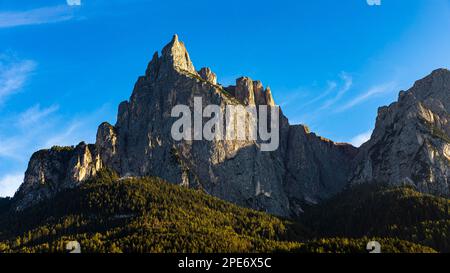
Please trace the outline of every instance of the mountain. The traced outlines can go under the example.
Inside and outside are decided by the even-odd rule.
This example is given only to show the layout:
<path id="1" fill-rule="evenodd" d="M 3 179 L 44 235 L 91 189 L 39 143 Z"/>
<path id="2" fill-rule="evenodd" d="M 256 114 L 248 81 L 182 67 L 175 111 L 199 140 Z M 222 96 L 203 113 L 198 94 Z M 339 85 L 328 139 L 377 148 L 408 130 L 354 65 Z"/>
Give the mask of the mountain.
<path id="1" fill-rule="evenodd" d="M 74 147 L 56 147 L 36 152 L 30 160 L 23 183 L 14 197 L 12 206 L 19 211 L 52 197 L 65 190 L 78 187 L 104 169 L 112 170 L 122 177 L 136 177 L 155 176 L 171 183 L 194 189 L 200 189 L 209 194 L 238 205 L 285 217 L 296 217 L 303 214 L 304 208 L 310 204 L 319 203 L 341 192 L 348 186 L 369 183 L 393 185 L 411 185 L 421 192 L 444 196 L 449 196 L 450 127 L 448 123 L 449 113 L 450 71 L 444 69 L 436 70 L 429 76 L 417 82 L 410 90 L 400 92 L 399 101 L 379 109 L 375 129 L 370 140 L 358 149 L 348 144 L 334 142 L 316 135 L 303 125 L 290 125 L 282 111 L 278 111 L 279 125 L 270 129 L 279 129 L 279 148 L 273 151 L 262 151 L 263 142 L 261 138 L 254 140 L 174 140 L 171 133 L 172 125 L 178 120 L 170 115 L 175 105 L 185 105 L 195 109 L 195 97 L 201 97 L 201 106 L 216 105 L 224 112 L 228 106 L 254 106 L 267 105 L 271 110 L 276 108 L 271 89 L 247 77 L 238 78 L 235 85 L 224 87 L 217 83 L 217 77 L 208 67 L 196 70 L 184 45 L 176 35 L 163 49 L 161 55 L 156 51 L 144 74 L 138 78 L 130 98 L 119 105 L 116 125 L 104 123 L 99 126 L 95 144 L 81 143 Z M 208 122 L 203 119 L 202 126 Z"/>
<path id="2" fill-rule="evenodd" d="M 123 177 L 157 176 L 169 182 L 204 191 L 212 195 L 242 206 L 265 211 L 277 215 L 286 216 L 299 215 L 303 201 L 316 202 L 329 197 L 344 188 L 351 170 L 351 162 L 356 153 L 356 148 L 348 144 L 340 144 L 317 136 L 301 125 L 289 125 L 287 118 L 279 111 L 279 148 L 271 152 L 261 151 L 262 140 L 214 140 L 174 141 L 171 135 L 171 128 L 176 119 L 170 116 L 173 107 L 179 104 L 193 106 L 195 97 L 201 97 L 203 107 L 211 104 L 218 105 L 223 110 L 229 105 L 267 105 L 273 108 L 275 104 L 270 88 L 264 88 L 261 82 L 245 77 L 237 78 L 235 86 L 223 87 L 217 83 L 215 74 L 208 68 L 196 70 L 183 43 L 175 35 L 170 43 L 163 48 L 161 56 L 156 51 L 144 75 L 138 78 L 130 99 L 119 105 L 117 122 L 114 126 L 104 122 L 99 126 L 95 145 L 82 143 L 74 147 L 56 147 L 35 153 L 31 159 L 22 185 L 15 196 L 16 208 L 20 210 L 52 196 L 62 190 L 78 186 L 104 168 L 113 170 Z"/>
<path id="3" fill-rule="evenodd" d="M 372 182 L 379 182 L 391 185 L 412 185 L 422 192 L 449 196 L 450 170 L 450 71 L 443 69 L 438 69 L 423 79 L 417 81 L 411 89 L 399 93 L 398 101 L 386 107 L 379 108 L 375 129 L 370 140 L 360 148 L 356 160 L 357 164 L 350 180 L 353 184 Z"/>
<path id="4" fill-rule="evenodd" d="M 315 252 L 366 253 L 366 243 L 374 239 L 381 243 L 383 252 L 435 252 L 449 246 L 445 236 L 438 246 L 420 238 L 413 229 L 398 229 L 396 236 L 368 236 L 368 223 L 378 224 L 370 217 L 380 217 L 382 225 L 389 226 L 401 222 L 414 224 L 427 219 L 434 221 L 448 217 L 442 208 L 446 201 L 441 198 L 426 196 L 409 189 L 396 189 L 391 192 L 406 192 L 407 199 L 401 194 L 391 194 L 390 190 L 378 189 L 373 196 L 378 203 L 368 197 L 374 189 L 350 188 L 323 205 L 314 206 L 306 211 L 301 223 L 276 217 L 265 213 L 240 207 L 211 196 L 202 191 L 177 186 L 155 177 L 135 178 L 120 178 L 112 171 L 100 170 L 93 179 L 86 180 L 78 187 L 62 190 L 53 197 L 19 211 L 8 206 L 12 200 L 1 200 L 0 213 L 0 252 L 66 252 L 66 243 L 75 240 L 81 244 L 83 253 L 127 252 L 178 252 L 198 253 L 263 252 Z M 339 219 L 350 220 L 352 230 L 346 230 L 345 236 L 339 229 Z M 397 208 L 390 214 L 377 213 L 377 206 Z M 353 218 L 345 217 L 352 215 L 351 207 L 360 208 L 359 212 L 371 212 L 366 215 L 362 213 Z M 408 207 L 406 203 L 426 205 Z M 387 193 L 389 198 L 377 199 Z M 324 228 L 326 223 L 330 223 L 330 230 Z M 442 228 L 442 234 L 449 231 Z"/>

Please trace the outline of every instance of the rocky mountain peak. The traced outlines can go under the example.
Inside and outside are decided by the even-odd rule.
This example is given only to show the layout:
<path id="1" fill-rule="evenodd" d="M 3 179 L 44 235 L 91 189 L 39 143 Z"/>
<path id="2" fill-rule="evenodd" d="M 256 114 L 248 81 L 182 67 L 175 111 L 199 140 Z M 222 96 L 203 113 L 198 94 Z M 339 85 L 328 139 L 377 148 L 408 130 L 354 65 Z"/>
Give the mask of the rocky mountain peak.
<path id="1" fill-rule="evenodd" d="M 185 71 L 196 74 L 196 71 L 193 64 L 190 59 L 189 55 L 183 42 L 179 41 L 177 35 L 175 34 L 172 39 L 170 43 L 165 46 L 162 51 L 161 62 L 162 66 L 167 65 L 172 67 L 178 70 Z"/>
<path id="2" fill-rule="evenodd" d="M 386 106 L 379 108 L 375 129 L 370 140 L 361 147 L 356 160 L 354 175 L 351 179 L 352 183 L 378 182 L 393 185 L 407 184 L 415 186 L 419 191 L 440 195 L 449 195 L 450 169 L 450 71 L 442 68 L 434 71 L 423 79 L 419 80 L 407 91 L 400 91 L 398 101 Z"/>
<path id="3" fill-rule="evenodd" d="M 173 71 L 180 73 L 187 73 L 195 75 L 198 75 L 192 62 L 190 58 L 186 48 L 183 42 L 179 40 L 177 35 L 175 34 L 170 42 L 163 48 L 161 57 L 158 53 L 159 52 L 155 52 L 152 59 L 149 64 L 146 71 L 146 76 L 151 80 L 159 80 L 167 78 L 167 76 L 171 75 Z"/>
<path id="4" fill-rule="evenodd" d="M 171 127 L 174 121 L 170 114 L 175 104 L 191 105 L 195 96 L 201 96 L 204 105 L 219 105 L 222 110 L 229 104 L 235 104 L 237 100 L 246 105 L 275 105 L 270 88 L 264 88 L 263 84 L 248 77 L 242 77 L 236 80 L 236 85 L 223 88 L 217 84 L 217 76 L 208 68 L 203 68 L 196 72 L 184 45 L 175 35 L 162 51 L 161 57 L 156 51 L 149 63 L 145 75 L 138 78 L 130 99 L 119 104 L 117 124 L 102 123 L 98 129 L 95 145 L 81 144 L 74 148 L 46 150 L 38 153 L 31 158 L 24 182 L 15 198 L 18 209 L 31 205 L 45 198 L 50 198 L 63 189 L 74 187 L 96 174 L 101 167 L 111 169 L 123 177 L 158 176 L 169 182 L 193 188 L 200 188 L 212 195 L 237 204 L 284 216 L 295 215 L 301 212 L 300 206 L 304 200 L 320 200 L 337 192 L 345 186 L 349 172 L 349 166 L 354 154 L 352 145 L 341 146 L 311 134 L 301 127 L 291 126 L 280 110 L 279 149 L 271 152 L 261 152 L 259 139 L 239 141 L 219 140 L 175 141 L 171 136 Z"/>
<path id="5" fill-rule="evenodd" d="M 145 75 L 138 78 L 130 98 L 119 105 L 117 122 L 115 126 L 104 122 L 99 126 L 95 145 L 80 144 L 75 147 L 49 149 L 37 153 L 31 158 L 23 183 L 15 197 L 17 209 L 22 208 L 54 195 L 61 190 L 77 186 L 103 168 L 114 170 L 121 176 L 157 176 L 169 182 L 193 188 L 200 188 L 212 195 L 237 204 L 285 216 L 299 215 L 305 202 L 318 202 L 339 192 L 350 183 L 383 182 L 393 185 L 408 183 L 416 186 L 420 191 L 448 195 L 450 175 L 450 117 L 448 113 L 450 106 L 450 71 L 443 69 L 437 70 L 414 85 L 410 90 L 400 92 L 398 102 L 380 108 L 372 138 L 359 149 L 348 144 L 336 143 L 311 133 L 306 126 L 291 125 L 280 110 L 279 148 L 271 152 L 260 151 L 261 140 L 246 140 L 242 141 L 216 140 L 177 141 L 172 138 L 171 129 L 174 119 L 171 114 L 174 105 L 191 105 L 195 96 L 201 96 L 203 105 L 218 105 L 222 109 L 238 100 L 245 105 L 275 105 L 270 87 L 264 88 L 263 84 L 248 77 L 242 77 L 236 80 L 236 85 L 223 88 L 217 84 L 217 77 L 209 68 L 195 69 L 183 43 L 175 36 L 164 48 L 160 57 L 157 51 L 148 66 Z"/>
<path id="6" fill-rule="evenodd" d="M 446 69 L 442 68 L 440 69 L 434 70 L 431 74 L 420 80 L 416 81 L 413 87 L 405 94 L 400 94 L 405 96 L 400 96 L 406 99 L 410 97 L 419 100 L 425 100 L 430 97 L 434 99 L 448 100 L 450 93 L 447 91 L 450 90 L 450 71 Z M 446 108 L 447 112 L 450 108 Z"/>

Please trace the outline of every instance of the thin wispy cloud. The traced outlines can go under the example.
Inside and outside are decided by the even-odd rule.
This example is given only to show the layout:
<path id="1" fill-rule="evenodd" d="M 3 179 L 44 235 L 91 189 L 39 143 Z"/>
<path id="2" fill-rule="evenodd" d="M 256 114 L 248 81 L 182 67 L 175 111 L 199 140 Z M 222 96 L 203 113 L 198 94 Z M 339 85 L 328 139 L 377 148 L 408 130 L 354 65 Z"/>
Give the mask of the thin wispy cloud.
<path id="1" fill-rule="evenodd" d="M 84 141 L 91 143 L 95 141 L 95 137 L 98 125 L 108 117 L 112 111 L 107 104 L 91 112 L 80 114 L 70 119 L 66 119 L 59 111 L 59 107 L 54 105 L 47 107 L 42 107 L 38 104 L 10 117 L 0 117 L 0 167 L 4 161 L 9 163 L 14 162 L 15 167 L 11 173 L 7 173 L 2 177 L 0 176 L 0 194 L 5 196 L 15 191 L 22 181 L 23 177 L 19 176 L 24 173 L 29 159 L 34 152 L 42 149 L 46 149 L 56 145 L 63 146 L 77 145 L 79 142 Z M 8 135 L 1 134 L 6 132 Z"/>
<path id="2" fill-rule="evenodd" d="M 386 83 L 379 85 L 374 86 L 370 88 L 365 92 L 357 96 L 337 109 L 337 112 L 341 112 L 347 110 L 364 102 L 372 98 L 383 94 L 394 90 L 395 88 L 395 83 L 393 82 L 388 82 L 390 83 Z"/>
<path id="3" fill-rule="evenodd" d="M 17 139 L 11 138 L 0 137 L 0 160 L 2 157 L 9 160 L 22 161 L 25 159 L 22 155 L 15 153 L 22 148 L 24 143 L 21 141 Z"/>
<path id="4" fill-rule="evenodd" d="M 98 126 L 103 122 L 113 115 L 110 114 L 114 112 L 109 104 L 105 104 L 100 107 L 90 112 L 77 115 L 71 119 L 66 121 L 62 124 L 59 124 L 60 130 L 54 130 L 53 133 L 46 136 L 46 140 L 42 145 L 43 148 L 48 148 L 56 145 L 61 146 L 67 146 L 76 145 L 82 141 L 94 144 Z"/>
<path id="5" fill-rule="evenodd" d="M 352 87 L 353 83 L 353 79 L 351 75 L 345 72 L 341 72 L 339 76 L 340 81 L 327 81 L 326 86 L 322 90 L 320 94 L 316 96 L 302 104 L 296 103 L 296 109 L 291 114 L 291 121 L 295 123 L 301 123 L 306 124 L 309 126 L 313 126 L 317 121 L 331 113 L 330 111 L 324 111 L 331 107 L 341 99 Z M 305 111 L 308 106 L 311 110 Z"/>
<path id="6" fill-rule="evenodd" d="M 12 174 L 7 174 L 1 177 L 0 178 L 0 197 L 2 197 L 13 196 L 16 191 L 20 185 L 23 181 L 24 175 L 23 173 L 10 173 Z"/>
<path id="7" fill-rule="evenodd" d="M 327 88 L 323 93 L 316 97 L 301 105 L 301 107 L 305 107 L 309 105 L 313 104 L 322 100 L 329 96 L 333 90 L 334 91 L 337 88 L 338 84 L 334 81 L 328 81 L 327 86 Z"/>
<path id="8" fill-rule="evenodd" d="M 31 25 L 35 25 L 51 23 L 55 23 L 69 20 L 75 17 L 71 9 L 68 5 L 60 5 L 56 6 L 45 7 L 22 11 L 0 11 L 0 28 L 6 28 L 22 26 Z"/>
<path id="9" fill-rule="evenodd" d="M 353 146 L 358 147 L 359 147 L 370 139 L 371 135 L 373 130 L 370 130 L 363 133 L 357 135 L 350 140 L 350 142 Z"/>
<path id="10" fill-rule="evenodd" d="M 307 95 L 302 88 L 297 88 L 299 89 L 290 90 L 281 96 L 277 93 L 274 94 L 275 98 L 275 100 L 279 106 L 284 108 L 293 105 L 291 104 L 295 104 L 297 105 L 299 100 L 304 100 Z M 280 94 L 282 93 L 281 91 Z"/>
<path id="11" fill-rule="evenodd" d="M 67 0 L 67 4 L 70 6 L 80 6 L 81 4 L 81 0 Z"/>
<path id="12" fill-rule="evenodd" d="M 38 103 L 13 117 L 3 118 L 7 120 L 1 124 L 0 129 L 4 127 L 8 127 L 9 134 L 7 136 L 0 134 L 0 158 L 5 158 L 23 162 L 28 160 L 30 155 L 35 151 L 40 149 L 49 148 L 55 145 L 65 146 L 66 145 L 75 145 L 82 141 L 91 141 L 95 140 L 96 130 L 99 124 L 107 117 L 110 110 L 107 104 L 92 112 L 77 116 L 71 119 L 67 120 L 58 112 L 59 106 L 55 105 L 47 107 L 41 107 Z"/>
<path id="13" fill-rule="evenodd" d="M 31 73 L 35 70 L 36 66 L 36 62 L 29 60 L 19 61 L 15 60 L 11 60 L 8 58 L 0 58 L 0 104 L 5 100 L 5 98 L 17 92 L 22 89 L 29 77 Z"/>
<path id="14" fill-rule="evenodd" d="M 34 149 L 38 148 L 39 142 L 47 135 L 52 133 L 56 129 L 58 118 L 50 115 L 57 110 L 57 106 L 52 106 L 45 108 L 41 108 L 39 104 L 29 108 L 22 112 L 16 115 L 6 117 L 2 117 L 1 131 L 7 133 L 6 135 L 0 133 L 0 158 L 6 158 L 18 161 L 26 161 L 28 156 L 29 156 L 28 149 Z"/>
<path id="15" fill-rule="evenodd" d="M 320 108 L 319 106 L 319 110 L 323 110 L 327 109 L 332 106 L 340 100 L 351 88 L 353 84 L 353 78 L 348 74 L 344 72 L 342 72 L 340 76 L 340 77 L 343 82 L 343 84 L 338 91 L 336 95 L 332 98 L 326 101 L 325 102 Z"/>
<path id="16" fill-rule="evenodd" d="M 1 113 L 0 118 L 0 196 L 12 195 L 23 180 L 23 175 L 30 157 L 35 151 L 57 145 L 75 145 L 84 140 L 88 142 L 94 141 L 98 125 L 107 118 L 112 116 L 109 106 L 105 105 L 93 111 L 82 114 L 77 114 L 68 119 L 59 111 L 59 105 L 49 105 L 43 106 L 40 102 L 22 111 L 14 113 Z M 21 92 L 36 67 L 36 62 L 29 60 L 18 60 L 4 53 L 0 58 L 0 102 L 13 95 Z M 14 166 L 11 170 L 4 166 Z"/>
<path id="17" fill-rule="evenodd" d="M 59 105 L 53 105 L 49 107 L 45 108 L 41 108 L 40 104 L 38 104 L 34 106 L 21 113 L 18 119 L 18 126 L 22 127 L 22 128 L 30 126 L 38 123 L 43 120 L 42 119 L 46 118 L 50 115 L 55 112 L 59 109 Z"/>
<path id="18" fill-rule="evenodd" d="M 51 136 L 46 140 L 44 145 L 43 146 L 47 147 L 51 147 L 56 145 L 59 146 L 69 146 L 78 144 L 81 140 L 85 140 L 79 137 L 80 130 L 84 130 L 81 128 L 86 125 L 84 120 L 73 120 L 68 124 L 66 125 L 65 130 L 57 133 Z M 92 134 L 95 131 L 91 131 Z"/>

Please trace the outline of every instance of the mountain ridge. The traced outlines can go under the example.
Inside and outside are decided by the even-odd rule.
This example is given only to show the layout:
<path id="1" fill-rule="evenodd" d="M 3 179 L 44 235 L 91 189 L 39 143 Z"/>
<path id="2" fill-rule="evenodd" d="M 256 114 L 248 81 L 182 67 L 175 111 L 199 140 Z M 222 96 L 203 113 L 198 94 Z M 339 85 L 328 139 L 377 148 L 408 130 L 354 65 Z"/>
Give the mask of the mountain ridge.
<path id="1" fill-rule="evenodd" d="M 369 141 L 365 143 L 360 147 L 355 170 L 350 183 L 383 182 L 393 185 L 407 184 L 416 187 L 419 191 L 439 195 L 449 195 L 450 169 L 450 114 L 450 71 L 446 69 L 437 69 L 423 79 L 416 81 L 412 88 L 407 91 L 400 91 L 398 101 L 386 106 L 379 108 L 375 129 Z"/>
<path id="2" fill-rule="evenodd" d="M 170 136 L 170 128 L 174 121 L 169 113 L 175 104 L 186 104 L 192 106 L 193 96 L 202 96 L 203 105 L 214 104 L 223 109 L 230 104 L 275 106 L 271 89 L 248 77 L 237 78 L 236 85 L 224 87 L 217 83 L 217 76 L 208 68 L 195 69 L 184 44 L 174 35 L 170 43 L 163 48 L 161 56 L 156 51 L 144 74 L 138 78 L 129 99 L 119 104 L 116 124 L 103 123 L 99 126 L 95 144 L 82 143 L 72 148 L 54 148 L 35 153 L 31 158 L 23 183 L 14 197 L 16 209 L 20 210 L 53 196 L 62 190 L 78 186 L 104 168 L 109 168 L 124 177 L 158 176 L 171 183 L 202 190 L 212 195 L 239 205 L 287 217 L 294 217 L 302 215 L 304 203 L 318 203 L 342 191 L 347 185 L 371 182 L 385 182 L 394 186 L 405 183 L 415 185 L 421 191 L 448 196 L 448 181 L 450 170 L 448 162 L 435 158 L 434 154 L 444 157 L 450 154 L 448 112 L 449 108 L 450 72 L 443 69 L 437 70 L 427 77 L 417 82 L 411 90 L 399 92 L 399 102 L 380 108 L 376 127 L 371 139 L 359 149 L 345 143 L 337 143 L 314 134 L 305 125 L 291 125 L 280 109 L 279 116 L 280 147 L 274 152 L 262 152 L 258 149 L 262 141 L 230 141 L 224 140 L 202 141 L 174 141 Z M 433 128 L 426 130 L 420 123 L 420 117 L 433 124 Z M 409 147 L 409 152 L 402 154 L 404 147 Z M 396 142 L 396 134 L 403 137 Z M 404 127 L 408 133 L 401 134 Z M 419 150 L 419 161 L 416 156 Z"/>

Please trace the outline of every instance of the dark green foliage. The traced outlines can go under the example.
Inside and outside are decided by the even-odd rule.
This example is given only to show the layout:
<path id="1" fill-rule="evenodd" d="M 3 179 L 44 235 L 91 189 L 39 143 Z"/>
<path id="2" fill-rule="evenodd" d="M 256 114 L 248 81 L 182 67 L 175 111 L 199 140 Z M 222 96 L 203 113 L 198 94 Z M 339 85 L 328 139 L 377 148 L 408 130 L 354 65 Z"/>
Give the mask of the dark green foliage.
<path id="1" fill-rule="evenodd" d="M 434 249 L 406 241 L 394 238 L 372 238 L 364 237 L 359 239 L 345 238 L 334 238 L 320 239 L 305 243 L 298 248 L 293 250 L 294 252 L 309 253 L 367 253 L 366 248 L 368 242 L 373 240 L 379 242 L 381 246 L 381 253 L 436 253 Z"/>
<path id="2" fill-rule="evenodd" d="M 57 152 L 72 152 L 74 150 L 74 146 L 54 146 L 50 149 Z"/>
<path id="3" fill-rule="evenodd" d="M 449 225 L 447 208 L 448 200 L 418 193 L 410 188 L 387 189 L 371 185 L 365 185 L 348 190 L 320 205 L 306 209 L 300 223 L 282 219 L 260 212 L 240 207 L 210 196 L 202 192 L 167 183 L 158 178 L 135 178 L 121 179 L 113 172 L 104 170 L 94 180 L 84 182 L 80 187 L 62 192 L 52 199 L 20 212 L 16 212 L 10 207 L 14 200 L 0 199 L 0 252 L 64 252 L 67 241 L 76 240 L 80 242 L 83 252 L 275 252 L 313 252 L 317 253 L 338 252 L 366 253 L 366 243 L 374 239 L 381 243 L 383 252 L 434 252 L 434 249 L 448 252 L 448 239 Z"/>
<path id="4" fill-rule="evenodd" d="M 450 252 L 450 220 L 448 211 L 449 203 L 448 199 L 420 193 L 409 187 L 388 188 L 378 185 L 367 184 L 354 187 L 339 194 L 335 197 L 317 206 L 307 209 L 301 221 L 316 232 L 316 237 L 355 237 L 372 236 L 397 238 L 429 246 L 441 251 Z"/>
<path id="5" fill-rule="evenodd" d="M 0 214 L 8 210 L 9 210 L 11 203 L 12 203 L 11 198 L 8 197 L 4 198 L 0 197 Z"/>
<path id="6" fill-rule="evenodd" d="M 80 242 L 85 252 L 254 252 L 286 251 L 301 244 L 287 241 L 299 241 L 303 232 L 299 226 L 264 213 L 242 208 L 207 195 L 199 191 L 191 190 L 167 183 L 157 178 L 128 179 L 120 180 L 111 172 L 101 172 L 97 179 L 84 183 L 81 187 L 60 193 L 57 197 L 19 213 L 10 212 L 2 217 L 0 228 L 0 242 L 3 242 L 3 251 L 35 252 L 64 251 L 65 242 L 75 239 Z"/>

